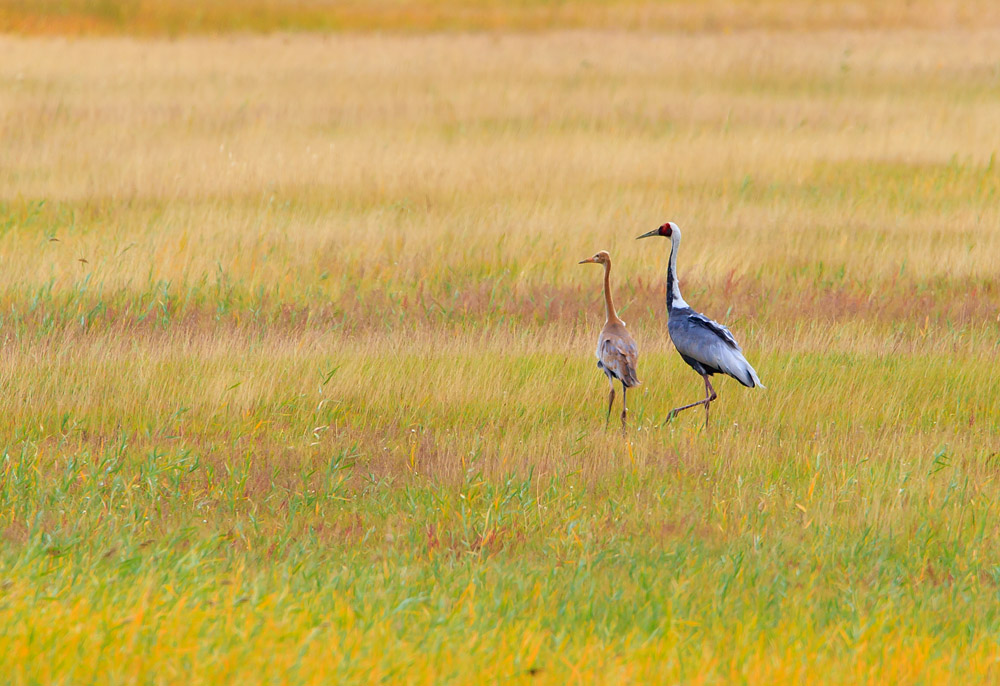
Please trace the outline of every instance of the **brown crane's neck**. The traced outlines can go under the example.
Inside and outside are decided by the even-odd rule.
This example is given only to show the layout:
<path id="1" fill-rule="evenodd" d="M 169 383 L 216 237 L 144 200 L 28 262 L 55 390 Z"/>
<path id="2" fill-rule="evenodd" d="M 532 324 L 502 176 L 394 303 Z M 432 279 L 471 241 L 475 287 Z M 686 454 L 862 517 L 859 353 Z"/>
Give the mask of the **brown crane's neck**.
<path id="1" fill-rule="evenodd" d="M 622 321 L 618 318 L 611 294 L 610 283 L 610 275 L 611 265 L 610 260 L 604 263 L 604 291 L 606 310 L 606 317 L 609 322 L 619 322 Z"/>

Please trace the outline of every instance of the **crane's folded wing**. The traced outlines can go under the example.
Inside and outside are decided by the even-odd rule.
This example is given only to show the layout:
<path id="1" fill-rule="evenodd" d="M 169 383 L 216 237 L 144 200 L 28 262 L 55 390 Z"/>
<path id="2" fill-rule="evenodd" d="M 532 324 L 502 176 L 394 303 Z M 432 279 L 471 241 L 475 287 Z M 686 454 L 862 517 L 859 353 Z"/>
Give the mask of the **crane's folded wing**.
<path id="1" fill-rule="evenodd" d="M 722 373 L 730 375 L 744 385 L 750 387 L 759 386 L 760 382 L 753 367 L 747 362 L 740 348 L 727 328 L 697 313 L 693 313 L 683 318 L 675 318 L 670 330 L 671 337 L 677 350 L 683 355 L 699 362 L 711 373 Z"/>
<path id="2" fill-rule="evenodd" d="M 693 325 L 703 328 L 713 333 L 728 345 L 737 351 L 743 352 L 732 333 L 727 327 L 699 313 L 692 311 L 688 318 Z"/>
<path id="3" fill-rule="evenodd" d="M 606 338 L 601 341 L 599 349 L 599 360 L 604 368 L 628 387 L 640 384 L 636 376 L 637 360 L 637 348 L 635 342 L 630 339 L 625 340 L 612 338 Z"/>

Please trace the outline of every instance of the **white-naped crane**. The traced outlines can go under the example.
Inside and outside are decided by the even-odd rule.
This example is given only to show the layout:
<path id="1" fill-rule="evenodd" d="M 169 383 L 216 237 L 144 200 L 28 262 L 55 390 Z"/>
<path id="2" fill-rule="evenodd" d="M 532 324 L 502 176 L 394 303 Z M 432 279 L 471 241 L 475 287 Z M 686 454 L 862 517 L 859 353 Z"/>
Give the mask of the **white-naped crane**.
<path id="1" fill-rule="evenodd" d="M 708 426 L 710 403 L 718 397 L 708 377 L 714 374 L 727 374 L 745 386 L 765 388 L 754 369 L 743 356 L 741 348 L 728 328 L 693 310 L 682 298 L 676 271 L 677 254 L 682 235 L 676 223 L 669 222 L 636 238 L 641 239 L 654 236 L 666 237 L 672 241 L 667 273 L 666 296 L 669 335 L 682 359 L 703 377 L 706 395 L 704 399 L 672 409 L 663 423 L 670 421 L 681 411 L 700 405 L 705 407 L 705 425 Z"/>
<path id="2" fill-rule="evenodd" d="M 578 264 L 595 263 L 604 265 L 604 295 L 606 311 L 606 321 L 599 335 L 596 351 L 597 366 L 608 377 L 610 388 L 606 425 L 609 421 L 615 394 L 614 380 L 621 382 L 623 392 L 623 408 L 621 414 L 622 430 L 625 431 L 627 412 L 627 389 L 641 384 L 636 375 L 637 357 L 637 347 L 635 341 L 626 329 L 625 323 L 617 316 L 610 289 L 611 260 L 608 251 L 600 251 L 592 257 L 582 261 Z"/>

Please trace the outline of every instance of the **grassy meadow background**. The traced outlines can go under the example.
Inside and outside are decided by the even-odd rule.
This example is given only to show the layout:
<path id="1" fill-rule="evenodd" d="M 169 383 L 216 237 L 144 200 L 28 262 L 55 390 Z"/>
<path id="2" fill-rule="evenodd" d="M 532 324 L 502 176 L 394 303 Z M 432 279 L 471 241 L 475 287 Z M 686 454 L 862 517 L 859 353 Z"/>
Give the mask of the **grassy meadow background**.
<path id="1" fill-rule="evenodd" d="M 235 3 L 109 2 L 1 0 L 0 65 L 0 674 L 9 683 L 876 683 L 995 683 L 1000 677 L 1000 285 L 1000 21 L 992 4 L 918 3 L 482 3 L 257 3 L 246 13 Z M 633 239 L 669 219 L 685 229 L 678 266 L 686 300 L 732 328 L 768 389 L 755 392 L 723 379 L 708 431 L 696 409 L 660 428 L 669 408 L 700 398 L 702 383 L 670 347 L 662 296 L 668 241 Z M 641 350 L 627 438 L 603 425 L 607 383 L 593 364 L 594 339 L 603 321 L 600 268 L 576 263 L 601 248 L 612 252 L 615 299 Z"/>

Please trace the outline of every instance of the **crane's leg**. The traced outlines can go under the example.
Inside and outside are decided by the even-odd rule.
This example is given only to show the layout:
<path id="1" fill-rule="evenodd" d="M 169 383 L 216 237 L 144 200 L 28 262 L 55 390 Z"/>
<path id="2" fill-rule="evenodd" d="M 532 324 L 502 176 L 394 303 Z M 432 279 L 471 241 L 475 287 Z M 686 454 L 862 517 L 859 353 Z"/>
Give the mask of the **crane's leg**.
<path id="1" fill-rule="evenodd" d="M 708 405 L 711 401 L 715 400 L 717 396 L 709 381 L 707 375 L 702 375 L 706 385 L 706 398 L 686 405 L 675 408 L 669 412 L 663 423 L 664 424 L 672 420 L 679 412 L 703 404 L 706 408 L 706 424 L 707 422 L 707 413 Z"/>
<path id="2" fill-rule="evenodd" d="M 614 400 L 615 392 L 613 383 L 613 379 L 609 376 L 609 380 L 610 388 L 608 409 L 606 421 L 606 426 L 608 425 L 613 404 Z"/>
<path id="3" fill-rule="evenodd" d="M 717 395 L 711 384 L 708 375 L 703 376 L 706 388 L 706 400 L 704 401 L 705 405 L 706 419 L 705 425 L 707 430 L 709 423 L 709 415 L 710 403 L 716 399 Z"/>
<path id="4" fill-rule="evenodd" d="M 627 387 L 623 384 L 623 409 L 621 415 L 622 429 L 623 435 L 626 430 L 627 406 Z"/>

